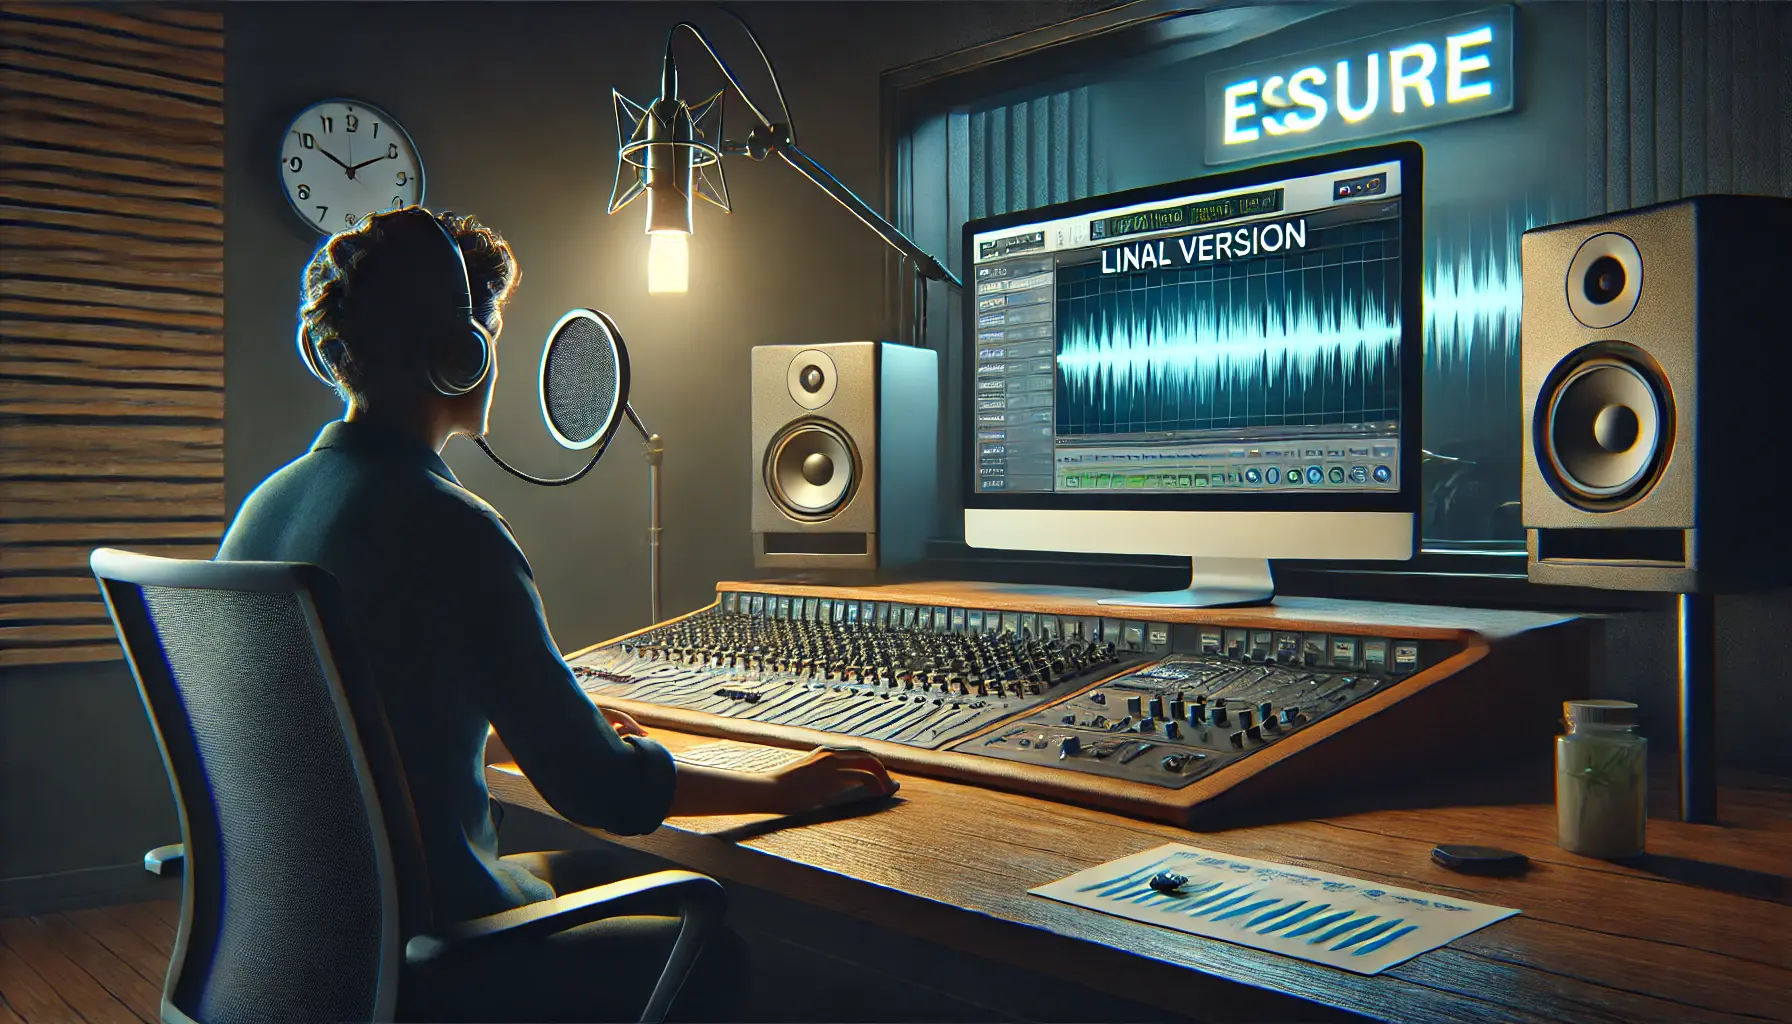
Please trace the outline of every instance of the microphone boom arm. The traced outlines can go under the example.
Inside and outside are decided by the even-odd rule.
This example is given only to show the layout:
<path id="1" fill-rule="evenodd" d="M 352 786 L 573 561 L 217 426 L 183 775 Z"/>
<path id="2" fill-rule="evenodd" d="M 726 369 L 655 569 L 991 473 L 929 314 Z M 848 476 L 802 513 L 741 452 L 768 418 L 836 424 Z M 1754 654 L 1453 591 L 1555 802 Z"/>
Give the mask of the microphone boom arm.
<path id="1" fill-rule="evenodd" d="M 921 248 L 802 150 L 774 126 L 768 126 L 763 136 L 765 144 L 788 164 L 852 213 L 893 247 L 912 261 L 918 273 L 931 280 L 944 281 L 955 287 L 962 287 L 960 280 L 947 268 Z"/>
<path id="2" fill-rule="evenodd" d="M 739 80 L 701 30 L 691 22 L 679 22 L 667 35 L 667 60 L 672 59 L 672 40 L 680 28 L 685 29 L 698 40 L 728 83 L 759 122 L 759 127 L 752 129 L 745 144 L 720 144 L 719 152 L 744 154 L 757 161 L 775 152 L 789 165 L 853 214 L 911 262 L 924 278 L 948 282 L 953 287 L 963 288 L 959 278 L 907 236 L 810 156 L 796 146 L 787 125 L 775 124 L 754 104 Z"/>

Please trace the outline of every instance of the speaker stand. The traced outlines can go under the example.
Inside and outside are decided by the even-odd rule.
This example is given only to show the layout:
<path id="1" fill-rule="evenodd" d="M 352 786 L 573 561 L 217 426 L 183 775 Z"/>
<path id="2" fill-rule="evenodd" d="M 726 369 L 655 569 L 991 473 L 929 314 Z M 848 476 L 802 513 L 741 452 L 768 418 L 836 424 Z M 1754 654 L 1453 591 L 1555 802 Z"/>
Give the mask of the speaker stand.
<path id="1" fill-rule="evenodd" d="M 1266 559 L 1192 558 L 1191 583 L 1186 589 L 1103 598 L 1098 603 L 1102 605 L 1130 607 L 1187 608 L 1227 607 L 1268 604 L 1274 599 L 1275 591 L 1270 564 Z"/>
<path id="2" fill-rule="evenodd" d="M 1680 817 L 1688 823 L 1715 824 L 1717 797 L 1714 749 L 1716 650 L 1716 623 L 1714 598 L 1707 594 L 1682 594 L 1678 596 L 1679 683 L 1678 708 Z"/>

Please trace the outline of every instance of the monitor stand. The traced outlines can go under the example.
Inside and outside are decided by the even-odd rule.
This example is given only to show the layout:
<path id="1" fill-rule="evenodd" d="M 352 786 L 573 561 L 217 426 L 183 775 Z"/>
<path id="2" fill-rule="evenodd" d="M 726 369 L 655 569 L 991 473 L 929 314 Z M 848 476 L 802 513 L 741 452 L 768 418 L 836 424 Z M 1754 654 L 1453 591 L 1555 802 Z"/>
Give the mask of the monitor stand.
<path id="1" fill-rule="evenodd" d="M 1192 559 L 1191 584 L 1185 589 L 1152 593 L 1143 593 L 1099 599 L 1098 604 L 1114 606 L 1176 608 L 1224 607 L 1268 604 L 1274 599 L 1275 590 L 1269 562 L 1265 559 L 1197 558 Z"/>

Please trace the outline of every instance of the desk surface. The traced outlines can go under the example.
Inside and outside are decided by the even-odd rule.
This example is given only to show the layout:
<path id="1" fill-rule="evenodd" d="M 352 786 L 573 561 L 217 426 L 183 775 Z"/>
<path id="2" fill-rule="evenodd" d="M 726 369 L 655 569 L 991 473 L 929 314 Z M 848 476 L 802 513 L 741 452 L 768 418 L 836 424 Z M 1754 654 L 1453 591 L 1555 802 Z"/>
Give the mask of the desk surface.
<path id="1" fill-rule="evenodd" d="M 1193 1017 L 1216 1004 L 1253 1017 L 1251 991 L 1263 989 L 1389 1021 L 1748 1021 L 1792 1019 L 1792 789 L 1737 789 L 1724 792 L 1721 828 L 1650 819 L 1646 861 L 1632 867 L 1570 855 L 1555 847 L 1553 807 L 1525 805 L 1384 811 L 1202 833 L 940 780 L 903 775 L 900 799 L 875 811 L 816 819 L 781 819 L 764 816 L 673 819 L 649 837 L 604 838 L 703 871 L 993 959 L 1067 978 Z M 1167 842 L 1177 842 L 1521 909 L 1521 913 L 1371 978 L 1219 941 L 1173 933 L 1026 894 L 1031 887 Z M 1454 874 L 1431 863 L 1431 846 L 1449 841 L 1501 845 L 1529 856 L 1534 867 L 1518 879 L 1484 879 Z M 502 800 L 553 814 L 526 779 L 489 770 L 492 792 Z M 712 740 L 660 729 L 653 735 L 674 750 Z"/>

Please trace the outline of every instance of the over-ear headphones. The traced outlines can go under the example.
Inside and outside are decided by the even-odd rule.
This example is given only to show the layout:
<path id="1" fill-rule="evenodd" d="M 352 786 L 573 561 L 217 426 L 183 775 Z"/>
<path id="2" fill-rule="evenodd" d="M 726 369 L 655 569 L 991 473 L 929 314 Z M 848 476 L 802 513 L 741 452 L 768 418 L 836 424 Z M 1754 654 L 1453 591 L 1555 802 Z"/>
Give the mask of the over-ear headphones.
<path id="1" fill-rule="evenodd" d="M 406 220 L 427 221 L 428 227 L 417 228 L 428 240 L 423 243 L 423 252 L 405 256 L 434 263 L 417 273 L 424 310 L 415 328 L 426 336 L 425 367 L 431 387 L 444 396 L 458 396 L 476 389 L 491 369 L 492 337 L 474 315 L 470 282 L 461 246 L 434 215 L 421 208 L 410 208 L 416 212 Z M 336 360 L 321 353 L 310 337 L 309 324 L 300 323 L 298 345 L 311 373 L 332 388 L 338 384 L 332 363 Z"/>

